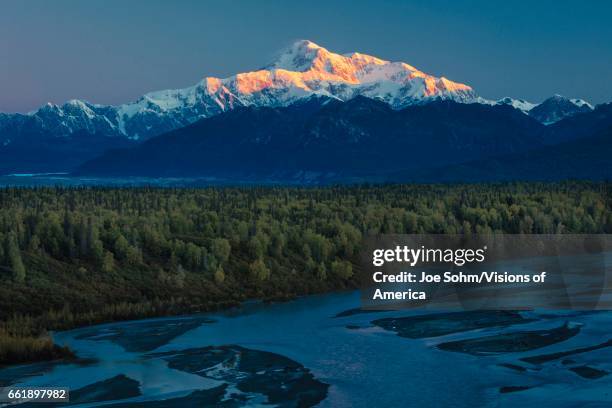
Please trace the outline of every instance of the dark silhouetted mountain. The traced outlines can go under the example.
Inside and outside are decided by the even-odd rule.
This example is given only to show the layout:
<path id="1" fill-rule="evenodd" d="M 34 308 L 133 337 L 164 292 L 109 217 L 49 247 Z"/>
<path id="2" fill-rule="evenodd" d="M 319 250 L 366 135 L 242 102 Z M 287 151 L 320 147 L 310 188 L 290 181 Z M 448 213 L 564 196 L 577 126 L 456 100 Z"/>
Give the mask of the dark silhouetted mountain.
<path id="1" fill-rule="evenodd" d="M 531 151 L 518 153 L 480 160 L 412 173 L 399 172 L 389 177 L 386 181 L 449 182 L 466 182 L 530 180 L 550 181 L 572 179 L 601 180 L 612 180 L 612 126 L 594 136 L 578 140 L 574 140 L 552 146 L 548 146 Z"/>
<path id="2" fill-rule="evenodd" d="M 547 126 L 543 135 L 543 139 L 546 144 L 557 144 L 567 141 L 587 138 L 592 137 L 604 131 L 612 126 L 612 103 L 598 105 L 594 110 L 576 114 L 566 118 L 554 124 Z"/>
<path id="3" fill-rule="evenodd" d="M 61 172 L 70 171 L 83 162 L 95 157 L 112 148 L 125 147 L 136 144 L 133 140 L 115 135 L 113 130 L 104 119 L 107 108 L 91 106 L 78 101 L 71 101 L 60 107 L 50 104 L 46 105 L 34 113 L 26 115 L 20 114 L 0 114 L 0 174 L 17 173 Z"/>
<path id="4" fill-rule="evenodd" d="M 540 122 L 546 124 L 551 124 L 576 114 L 592 111 L 593 107 L 587 102 L 581 99 L 570 99 L 560 95 L 554 95 L 533 108 L 529 109 L 528 114 Z"/>
<path id="5" fill-rule="evenodd" d="M 537 105 L 522 99 L 517 99 L 509 97 L 505 97 L 495 102 L 499 105 L 508 105 L 523 112 L 527 114 L 532 109 Z"/>
<path id="6" fill-rule="evenodd" d="M 363 97 L 357 97 L 346 102 L 331 100 L 312 101 L 307 109 L 304 105 L 279 108 L 257 107 L 239 108 L 195 123 L 152 139 L 134 148 L 110 151 L 80 167 L 76 174 L 111 176 L 192 176 L 234 179 L 256 179 L 271 178 L 281 180 L 327 176 L 339 178 L 372 177 L 393 171 L 422 169 L 479 159 L 485 157 L 525 151 L 543 146 L 539 137 L 545 127 L 532 118 L 509 106 L 502 105 L 464 104 L 441 100 L 396 111 L 383 102 Z"/>
<path id="7" fill-rule="evenodd" d="M 71 135 L 59 138 L 43 133 L 36 132 L 32 135 L 22 133 L 21 138 L 17 141 L 0 147 L 0 175 L 22 173 L 47 173 L 72 171 L 84 162 L 100 155 L 109 149 L 133 146 L 135 142 L 121 138 L 110 138 L 104 135 L 90 134 L 84 131 L 78 131 Z"/>

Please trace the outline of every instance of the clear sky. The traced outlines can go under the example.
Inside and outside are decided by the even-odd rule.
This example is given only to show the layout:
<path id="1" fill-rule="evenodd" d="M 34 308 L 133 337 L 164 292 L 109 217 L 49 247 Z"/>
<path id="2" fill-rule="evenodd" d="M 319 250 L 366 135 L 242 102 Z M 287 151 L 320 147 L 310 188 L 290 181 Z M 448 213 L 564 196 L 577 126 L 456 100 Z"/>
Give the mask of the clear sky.
<path id="1" fill-rule="evenodd" d="M 27 112 L 46 102 L 62 103 L 76 97 L 96 103 L 113 104 L 130 101 L 149 91 L 190 86 L 205 76 L 227 76 L 267 65 L 277 51 L 297 39 L 309 39 L 335 52 L 359 51 L 386 59 L 406 62 L 428 73 L 469 84 L 484 98 L 510 96 L 538 102 L 555 93 L 584 98 L 595 103 L 612 101 L 612 0 L 568 1 L 560 0 L 498 1 L 494 0 L 350 1 L 240 1 L 72 0 L 0 0 L 0 112 Z"/>

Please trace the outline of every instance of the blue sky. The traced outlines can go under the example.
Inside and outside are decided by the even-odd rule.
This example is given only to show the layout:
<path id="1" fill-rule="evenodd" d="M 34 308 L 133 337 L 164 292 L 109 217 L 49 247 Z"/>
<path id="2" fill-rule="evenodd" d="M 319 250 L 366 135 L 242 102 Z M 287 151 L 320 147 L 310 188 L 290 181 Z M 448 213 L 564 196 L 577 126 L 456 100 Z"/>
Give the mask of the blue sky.
<path id="1" fill-rule="evenodd" d="M 74 98 L 107 104 L 127 102 L 148 91 L 189 86 L 206 76 L 228 76 L 237 72 L 256 69 L 268 63 L 277 51 L 297 39 L 309 39 L 335 52 L 359 51 L 387 59 L 404 61 L 426 72 L 469 84 L 481 95 L 488 98 L 511 96 L 537 102 L 555 93 L 587 99 L 595 103 L 612 101 L 612 14 L 612 1 L 486 1 L 482 0 L 372 1 L 258 1 L 54 0 L 3 0 L 0 4 L 0 112 L 29 111 L 48 101 L 58 103 Z"/>

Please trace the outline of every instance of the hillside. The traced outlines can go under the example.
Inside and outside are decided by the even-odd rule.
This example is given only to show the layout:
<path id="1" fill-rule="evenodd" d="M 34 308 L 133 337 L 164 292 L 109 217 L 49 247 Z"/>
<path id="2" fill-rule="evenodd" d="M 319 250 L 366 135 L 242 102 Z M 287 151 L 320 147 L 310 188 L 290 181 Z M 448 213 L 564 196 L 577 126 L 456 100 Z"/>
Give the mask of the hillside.
<path id="1" fill-rule="evenodd" d="M 234 179 L 255 179 L 300 180 L 306 177 L 321 178 L 373 177 L 400 169 L 411 170 L 467 161 L 495 155 L 526 151 L 542 145 L 539 135 L 545 126 L 510 106 L 493 106 L 478 104 L 461 104 L 449 101 L 439 101 L 395 111 L 386 103 L 359 96 L 347 102 L 312 100 L 310 107 L 264 108 L 242 108 L 200 121 L 192 125 L 152 139 L 133 149 L 113 150 L 81 166 L 74 174 L 81 175 L 124 176 L 195 176 Z"/>
<path id="2" fill-rule="evenodd" d="M 529 180 L 549 181 L 573 179 L 594 180 L 612 180 L 612 127 L 604 131 L 599 132 L 597 136 L 584 138 L 525 152 L 479 160 L 410 174 L 400 173 L 391 176 L 388 180 L 410 180 L 422 182 L 432 181 L 441 182 L 471 182 L 494 181 Z"/>

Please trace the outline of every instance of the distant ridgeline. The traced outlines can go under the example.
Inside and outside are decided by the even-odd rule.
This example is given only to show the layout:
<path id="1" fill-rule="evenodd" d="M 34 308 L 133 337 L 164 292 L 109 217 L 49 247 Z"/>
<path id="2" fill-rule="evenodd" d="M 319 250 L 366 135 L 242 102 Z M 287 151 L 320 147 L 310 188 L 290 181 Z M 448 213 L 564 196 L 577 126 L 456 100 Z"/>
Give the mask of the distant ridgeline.
<path id="1" fill-rule="evenodd" d="M 593 111 L 573 116 L 549 126 L 543 125 L 524 113 L 509 106 L 493 106 L 442 101 L 395 110 L 385 103 L 361 97 L 346 102 L 313 100 L 304 105 L 285 108 L 244 108 L 231 111 L 152 139 L 132 149 L 114 150 L 84 164 L 74 172 L 78 175 L 181 177 L 189 176 L 208 177 L 231 181 L 269 181 L 307 183 L 446 181 L 603 179 L 612 177 L 612 161 L 608 160 L 612 153 L 612 105 L 602 105 Z"/>

